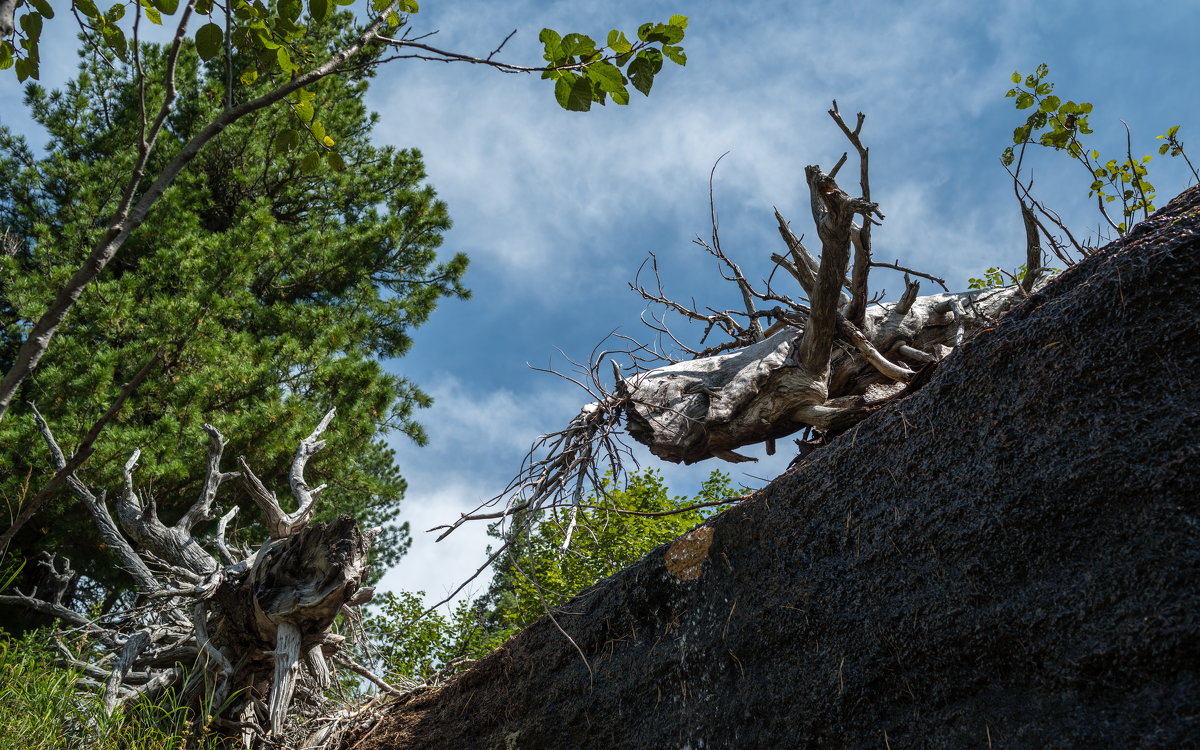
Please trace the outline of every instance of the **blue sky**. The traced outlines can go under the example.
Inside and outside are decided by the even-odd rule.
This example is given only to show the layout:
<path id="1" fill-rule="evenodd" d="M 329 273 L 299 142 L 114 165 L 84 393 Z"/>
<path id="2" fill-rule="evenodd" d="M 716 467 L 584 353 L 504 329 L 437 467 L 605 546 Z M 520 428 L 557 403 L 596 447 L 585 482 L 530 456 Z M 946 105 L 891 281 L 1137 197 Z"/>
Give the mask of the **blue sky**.
<path id="1" fill-rule="evenodd" d="M 502 489 L 535 436 L 561 427 L 587 399 L 581 390 L 526 367 L 562 361 L 555 347 L 580 360 L 612 329 L 640 338 L 643 304 L 626 286 L 650 250 L 658 254 L 668 292 L 715 306 L 738 305 L 692 238 L 709 234 L 707 174 L 726 150 L 714 184 L 723 245 L 753 280 L 769 274 L 769 255 L 782 249 L 771 213 L 776 205 L 799 232 L 811 233 L 803 175 L 805 164 L 831 166 L 848 146 L 825 112 L 836 97 L 845 116 L 867 112 L 863 138 L 872 151 L 872 192 L 888 219 L 873 235 L 876 255 L 945 277 L 958 289 L 985 267 L 1023 263 L 1023 233 L 1010 183 L 997 158 L 1022 118 L 1003 94 L 1015 69 L 1025 73 L 1045 61 L 1061 97 L 1093 103 L 1094 146 L 1110 158 L 1124 157 L 1124 118 L 1132 130 L 1135 156 L 1155 152 L 1150 175 L 1164 201 L 1188 183 L 1181 161 L 1157 156 L 1155 136 L 1174 124 L 1200 156 L 1200 58 L 1194 52 L 1200 2 L 1177 0 L 1139 6 L 1113 0 L 1077 2 L 1000 1 L 670 3 L 624 0 L 596 3 L 425 0 L 412 25 L 443 48 L 485 56 L 513 29 L 519 30 L 502 55 L 511 62 L 537 64 L 541 27 L 603 35 L 677 13 L 689 16 L 686 68 L 667 65 L 649 98 L 578 114 L 559 109 L 546 82 L 472 66 L 406 62 L 385 67 L 372 85 L 368 103 L 381 114 L 378 141 L 423 150 L 431 183 L 447 203 L 455 223 L 444 248 L 470 254 L 472 301 L 448 301 L 415 336 L 412 354 L 387 366 L 421 384 L 437 401 L 420 416 L 432 439 L 424 449 L 396 439 L 398 461 L 411 486 L 402 516 L 413 525 L 414 549 L 383 585 L 441 596 L 482 563 L 487 542 L 482 524 L 461 529 L 438 545 L 422 530 L 451 520 Z M 1032 162 L 1036 193 L 1085 234 L 1098 224 L 1082 168 L 1057 154 L 1041 154 Z M 790 457 L 782 441 L 780 455 L 755 465 L 661 466 L 675 492 L 691 493 L 714 467 L 732 471 L 735 480 L 755 486 L 780 473 Z M 28 129 L 11 75 L 0 81 L 0 123 Z M 72 55 L 45 55 L 43 78 L 52 85 L 73 72 Z M 879 273 L 872 286 L 898 292 L 900 282 Z"/>

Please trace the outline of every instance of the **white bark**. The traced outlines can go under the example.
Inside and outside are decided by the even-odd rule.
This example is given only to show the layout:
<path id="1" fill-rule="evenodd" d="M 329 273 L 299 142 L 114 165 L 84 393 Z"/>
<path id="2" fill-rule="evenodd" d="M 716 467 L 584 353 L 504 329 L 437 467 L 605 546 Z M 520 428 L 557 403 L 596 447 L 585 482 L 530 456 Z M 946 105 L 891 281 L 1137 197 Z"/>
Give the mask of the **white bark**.
<path id="1" fill-rule="evenodd" d="M 289 622 L 280 622 L 277 627 L 274 654 L 274 676 L 269 704 L 271 735 L 276 736 L 282 734 L 298 676 L 300 664 L 301 632 L 298 626 Z"/>

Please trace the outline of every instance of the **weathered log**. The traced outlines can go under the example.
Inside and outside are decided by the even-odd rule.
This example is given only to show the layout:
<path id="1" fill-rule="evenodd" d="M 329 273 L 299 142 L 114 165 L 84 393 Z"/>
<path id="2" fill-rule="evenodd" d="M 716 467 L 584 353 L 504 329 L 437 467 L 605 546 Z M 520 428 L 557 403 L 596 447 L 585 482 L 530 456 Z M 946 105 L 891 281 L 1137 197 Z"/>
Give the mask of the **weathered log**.
<path id="1" fill-rule="evenodd" d="M 871 358 L 847 348 L 834 350 L 828 375 L 810 373 L 797 356 L 798 331 L 786 328 L 757 344 L 697 360 L 681 362 L 626 378 L 619 385 L 619 394 L 625 401 L 629 436 L 647 445 L 653 454 L 667 461 L 692 463 L 714 457 L 736 460 L 738 447 L 791 435 L 806 426 L 829 429 L 838 417 L 860 412 L 897 394 L 903 387 L 896 377 L 902 372 L 894 354 L 918 361 L 936 361 L 946 354 L 961 336 L 989 326 L 1004 311 L 1026 297 L 1022 289 L 1016 286 L 951 294 L 939 294 L 916 298 L 907 311 L 888 305 L 869 306 L 862 334 L 875 353 Z M 875 356 L 883 357 L 887 367 L 870 360 Z"/>

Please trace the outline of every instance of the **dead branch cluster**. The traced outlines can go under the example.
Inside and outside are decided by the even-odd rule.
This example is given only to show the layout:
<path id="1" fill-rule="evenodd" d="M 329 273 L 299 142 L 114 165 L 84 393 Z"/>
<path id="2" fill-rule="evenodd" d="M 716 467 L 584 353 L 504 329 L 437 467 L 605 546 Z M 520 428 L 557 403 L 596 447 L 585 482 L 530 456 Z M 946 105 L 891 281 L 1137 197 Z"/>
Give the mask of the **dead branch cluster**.
<path id="1" fill-rule="evenodd" d="M 445 534 L 469 520 L 521 517 L 516 526 L 525 528 L 538 513 L 572 513 L 588 494 L 603 498 L 607 482 L 617 482 L 632 452 L 620 439 L 622 432 L 647 446 L 654 455 L 668 461 L 690 463 L 715 457 L 734 462 L 754 460 L 737 452 L 742 446 L 763 442 L 771 454 L 777 439 L 808 429 L 822 439 L 848 428 L 882 405 L 909 392 L 927 379 L 923 375 L 973 332 L 993 324 L 997 316 L 1033 291 L 1042 267 L 1041 249 L 1030 242 L 1030 274 L 1017 286 L 952 293 L 941 278 L 874 257 L 872 230 L 886 218 L 871 194 L 868 147 L 862 142 L 863 113 L 851 127 L 843 118 L 835 100 L 828 114 L 858 155 L 858 197 L 850 196 L 836 180 L 850 153 L 843 153 L 828 174 L 815 164 L 804 170 L 820 252 L 814 255 L 778 210 L 773 211 L 785 251 L 770 255 L 774 267 L 765 282 L 754 284 L 722 245 L 710 174 L 711 237 L 693 242 L 714 260 L 721 276 L 737 288 L 741 308 L 723 308 L 682 302 L 666 292 L 657 257 L 651 254 L 629 287 L 649 305 L 643 320 L 655 335 L 652 345 L 614 334 L 625 346 L 621 351 L 594 352 L 588 363 L 571 362 L 574 372 L 552 371 L 584 388 L 591 400 L 565 429 L 538 438 L 513 482 L 477 509 L 442 529 Z M 897 302 L 884 303 L 870 292 L 869 279 L 873 267 L 903 272 L 905 288 Z M 689 346 L 668 322 L 671 316 L 702 327 L 698 346 Z M 921 279 L 936 283 L 941 291 L 920 296 Z M 612 366 L 612 380 L 603 380 L 605 359 Z M 1032 210 L 1022 206 L 1027 225 Z"/>
<path id="2" fill-rule="evenodd" d="M 104 493 L 94 493 L 71 469 L 64 480 L 98 526 L 104 542 L 134 581 L 135 591 L 109 613 L 95 617 L 64 606 L 63 595 L 76 575 L 68 561 L 46 554 L 38 561 L 48 572 L 41 590 L 0 596 L 0 603 L 26 607 L 61 623 L 57 646 L 62 666 L 80 670 L 80 695 L 102 694 L 106 713 L 132 701 L 160 698 L 171 689 L 206 722 L 249 746 L 266 746 L 313 731 L 328 734 L 328 689 L 336 686 L 335 663 L 358 675 L 366 671 L 353 660 L 347 636 L 332 632 L 335 616 L 369 600 L 374 590 L 363 585 L 367 572 L 367 552 L 379 529 L 360 531 L 354 520 L 344 515 L 329 523 L 310 523 L 316 502 L 325 485 L 311 487 L 303 477 L 308 460 L 326 445 L 320 438 L 334 417 L 332 409 L 296 450 L 288 482 L 298 508 L 289 514 L 241 457 L 238 471 L 221 471 L 225 438 L 210 424 L 204 427 L 209 439 L 206 475 L 195 502 L 175 524 L 167 526 L 158 516 L 153 496 L 136 488 L 135 473 L 140 453 L 136 450 L 124 466 L 124 482 L 116 501 L 116 520 L 111 516 Z M 238 507 L 218 516 L 216 499 L 222 484 L 238 478 L 261 512 L 270 538 L 254 551 L 240 549 L 225 536 Z M 69 464 L 44 418 L 31 409 L 58 468 Z M 194 534 L 197 526 L 217 519 L 215 537 L 206 543 Z M 67 645 L 72 634 L 85 636 L 86 647 L 75 651 Z M 295 716 L 311 718 L 306 730 L 287 722 Z"/>

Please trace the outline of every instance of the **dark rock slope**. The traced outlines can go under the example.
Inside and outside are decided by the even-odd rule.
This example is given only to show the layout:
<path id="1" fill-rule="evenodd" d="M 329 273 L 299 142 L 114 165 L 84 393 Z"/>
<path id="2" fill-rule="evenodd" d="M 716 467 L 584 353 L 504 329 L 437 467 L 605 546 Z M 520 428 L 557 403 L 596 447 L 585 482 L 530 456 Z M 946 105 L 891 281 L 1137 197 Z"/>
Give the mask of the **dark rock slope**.
<path id="1" fill-rule="evenodd" d="M 423 692 L 389 705 L 355 748 L 974 748 L 1200 747 L 1200 208 L 1200 189 L 1192 188 L 1104 253 L 1078 265 L 954 353 L 920 392 L 888 407 L 807 458 L 756 496 L 580 596 L 556 616 L 572 643 L 546 617 L 442 689 Z"/>

